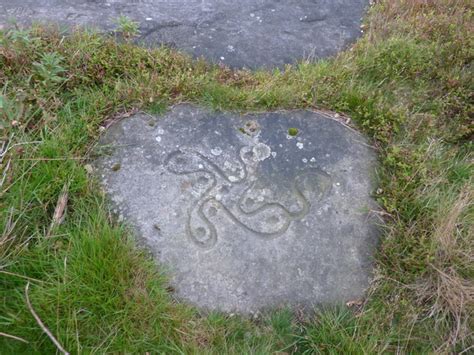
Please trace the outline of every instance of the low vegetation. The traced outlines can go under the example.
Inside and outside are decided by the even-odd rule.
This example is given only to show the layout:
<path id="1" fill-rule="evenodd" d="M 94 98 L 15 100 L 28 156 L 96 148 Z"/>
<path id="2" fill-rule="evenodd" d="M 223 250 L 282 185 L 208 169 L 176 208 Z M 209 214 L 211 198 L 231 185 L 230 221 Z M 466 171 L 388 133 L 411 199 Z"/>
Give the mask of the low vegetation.
<path id="1" fill-rule="evenodd" d="M 79 30 L 67 35 L 54 28 L 10 29 L 0 31 L 0 121 L 3 144 L 0 159 L 0 353 L 53 353 L 58 349 L 45 332 L 47 328 L 63 348 L 72 353 L 303 353 L 467 353 L 474 350 L 473 323 L 474 298 L 473 205 L 473 106 L 474 6 L 469 0 L 378 0 L 371 9 L 363 25 L 364 35 L 355 45 L 332 60 L 305 62 L 274 71 L 236 71 L 192 59 L 169 48 L 146 49 L 130 42 L 136 28 L 124 19 L 119 20 L 126 35 L 122 41 Z M 380 153 L 379 186 L 375 196 L 383 207 L 386 226 L 377 257 L 374 281 L 365 299 L 342 308 L 321 310 L 314 316 L 295 315 L 282 309 L 254 320 L 219 314 L 201 315 L 197 310 L 174 302 L 165 278 L 144 251 L 134 248 L 130 231 L 111 218 L 102 194 L 91 174 L 94 142 L 106 126 L 139 110 L 161 113 L 168 105 L 186 101 L 213 108 L 245 112 L 288 108 L 325 108 L 344 114 L 370 137 Z M 44 323 L 41 328 L 33 313 Z"/>

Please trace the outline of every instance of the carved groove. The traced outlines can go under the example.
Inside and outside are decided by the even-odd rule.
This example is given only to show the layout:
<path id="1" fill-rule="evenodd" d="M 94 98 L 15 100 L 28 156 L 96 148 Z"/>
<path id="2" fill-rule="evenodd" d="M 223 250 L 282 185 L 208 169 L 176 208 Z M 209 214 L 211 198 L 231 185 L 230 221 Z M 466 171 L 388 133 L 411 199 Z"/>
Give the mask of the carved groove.
<path id="1" fill-rule="evenodd" d="M 242 152 L 249 147 L 243 147 L 237 157 L 239 164 L 242 168 L 243 178 L 237 180 L 231 180 L 227 174 L 213 162 L 201 153 L 191 150 L 178 150 L 169 154 L 165 161 L 165 166 L 168 171 L 176 175 L 186 175 L 200 173 L 210 176 L 211 182 L 201 195 L 189 208 L 186 224 L 187 235 L 194 244 L 204 249 L 209 249 L 216 245 L 218 239 L 216 227 L 204 212 L 206 206 L 211 206 L 213 214 L 217 213 L 218 206 L 233 223 L 258 237 L 267 240 L 274 239 L 284 234 L 289 228 L 292 222 L 304 218 L 309 212 L 311 204 L 301 186 L 305 179 L 312 176 L 318 181 L 318 199 L 322 198 L 330 189 L 330 178 L 328 174 L 318 168 L 311 168 L 296 176 L 293 182 L 291 192 L 298 203 L 299 210 L 291 212 L 279 202 L 268 202 L 254 208 L 243 209 L 247 192 L 252 190 L 257 182 L 251 182 L 241 195 L 237 204 L 237 213 L 216 198 L 218 189 L 222 190 L 228 185 L 222 185 L 218 183 L 219 178 L 232 186 L 249 183 L 247 167 L 241 157 Z M 261 216 L 268 212 L 272 213 L 266 218 L 276 222 L 282 222 L 274 231 L 267 226 L 257 229 L 244 221 L 250 219 L 261 220 Z M 196 218 L 199 223 L 194 223 Z"/>

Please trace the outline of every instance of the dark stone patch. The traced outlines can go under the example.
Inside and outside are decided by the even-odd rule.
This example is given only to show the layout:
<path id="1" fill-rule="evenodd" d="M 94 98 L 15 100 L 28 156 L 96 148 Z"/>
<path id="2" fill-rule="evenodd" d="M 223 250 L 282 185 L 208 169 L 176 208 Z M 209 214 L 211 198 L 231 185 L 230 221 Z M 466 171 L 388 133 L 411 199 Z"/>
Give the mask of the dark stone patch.
<path id="1" fill-rule="evenodd" d="M 116 28 L 115 20 L 122 14 L 140 23 L 141 34 L 139 41 L 152 45 L 166 44 L 182 49 L 196 57 L 203 56 L 214 62 L 227 64 L 232 67 L 247 67 L 252 68 L 281 66 L 307 57 L 320 58 L 333 55 L 355 40 L 360 33 L 360 25 L 368 0 L 188 0 L 0 0 L 0 25 L 5 25 L 9 19 L 16 19 L 19 23 L 28 24 L 34 21 L 53 22 L 62 24 L 90 26 L 108 31 Z"/>

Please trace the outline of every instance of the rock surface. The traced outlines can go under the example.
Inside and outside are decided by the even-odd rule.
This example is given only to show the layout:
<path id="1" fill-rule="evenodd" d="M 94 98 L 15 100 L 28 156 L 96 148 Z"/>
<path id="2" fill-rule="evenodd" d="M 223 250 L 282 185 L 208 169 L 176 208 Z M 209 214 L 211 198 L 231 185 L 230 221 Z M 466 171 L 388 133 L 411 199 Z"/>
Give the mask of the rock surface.
<path id="1" fill-rule="evenodd" d="M 248 314 L 271 307 L 285 306 L 307 308 L 320 304 L 333 304 L 359 298 L 367 287 L 371 271 L 371 256 L 377 242 L 378 230 L 368 211 L 375 206 L 370 196 L 376 163 L 374 154 L 359 134 L 321 113 L 306 111 L 293 111 L 246 115 L 214 113 L 188 105 L 178 105 L 162 116 L 153 116 L 143 113 L 124 120 L 110 127 L 99 144 L 106 153 L 97 160 L 97 168 L 117 214 L 135 228 L 139 239 L 168 270 L 178 298 L 205 309 Z"/>
<path id="2" fill-rule="evenodd" d="M 180 48 L 197 57 L 202 56 L 215 62 L 221 62 L 232 67 L 247 67 L 251 68 L 280 66 L 300 59 L 325 57 L 333 55 L 355 40 L 360 33 L 360 23 L 369 0 L 189 0 L 0 0 L 0 26 L 14 19 L 23 24 L 45 21 L 69 25 L 85 25 L 109 31 L 118 27 L 114 21 L 122 14 L 140 23 L 140 41 L 153 45 L 166 44 Z"/>

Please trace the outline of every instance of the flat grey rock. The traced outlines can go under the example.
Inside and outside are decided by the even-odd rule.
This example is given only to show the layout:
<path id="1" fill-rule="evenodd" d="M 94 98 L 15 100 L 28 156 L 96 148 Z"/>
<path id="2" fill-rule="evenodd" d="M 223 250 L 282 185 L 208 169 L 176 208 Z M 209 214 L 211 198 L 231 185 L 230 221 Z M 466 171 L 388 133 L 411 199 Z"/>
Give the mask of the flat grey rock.
<path id="1" fill-rule="evenodd" d="M 141 36 L 138 40 L 152 45 L 165 44 L 177 47 L 197 57 L 202 56 L 214 62 L 221 62 L 232 67 L 246 67 L 251 68 L 280 66 L 300 59 L 325 57 L 333 55 L 355 40 L 360 33 L 361 19 L 370 0 L 184 0 L 0 0 L 0 24 L 6 24 L 8 20 L 16 19 L 19 23 L 26 24 L 33 22 L 53 22 L 69 25 L 83 25 L 110 31 L 117 27 L 114 21 L 122 14 L 140 23 Z"/>
<path id="2" fill-rule="evenodd" d="M 306 111 L 277 112 L 240 116 L 236 114 L 214 113 L 188 105 L 178 105 L 162 116 L 153 116 L 143 113 L 124 120 L 108 129 L 98 146 L 104 152 L 97 161 L 98 170 L 116 213 L 135 228 L 138 238 L 168 270 L 178 298 L 208 310 L 249 313 L 280 306 L 308 308 L 322 304 L 333 304 L 360 298 L 368 284 L 371 272 L 371 257 L 377 242 L 378 229 L 368 210 L 375 208 L 371 196 L 376 158 L 361 135 L 321 113 Z"/>

